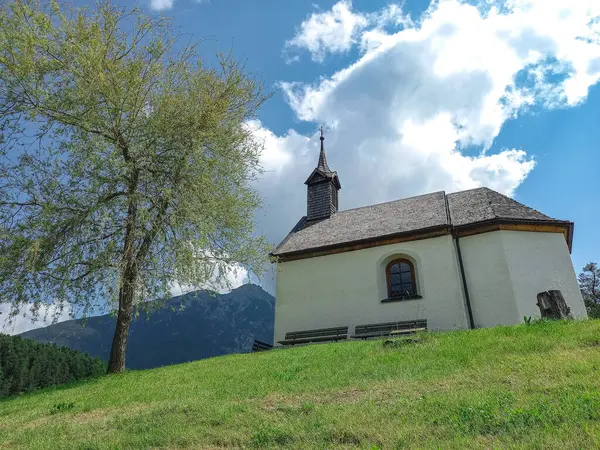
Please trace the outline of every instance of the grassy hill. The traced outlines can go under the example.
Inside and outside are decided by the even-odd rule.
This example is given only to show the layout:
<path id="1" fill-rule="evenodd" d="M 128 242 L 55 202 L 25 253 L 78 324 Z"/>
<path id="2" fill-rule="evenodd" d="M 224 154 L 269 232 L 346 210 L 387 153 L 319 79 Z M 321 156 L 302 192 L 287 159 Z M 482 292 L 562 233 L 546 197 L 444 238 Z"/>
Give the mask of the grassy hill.
<path id="1" fill-rule="evenodd" d="M 600 448 L 600 320 L 575 323 L 544 323 L 460 332 L 418 335 L 418 342 L 353 341 L 301 347 L 255 354 L 231 355 L 185 364 L 106 377 L 62 388 L 42 391 L 0 401 L 0 448 L 202 448 L 247 447 L 336 448 L 562 448 Z"/>

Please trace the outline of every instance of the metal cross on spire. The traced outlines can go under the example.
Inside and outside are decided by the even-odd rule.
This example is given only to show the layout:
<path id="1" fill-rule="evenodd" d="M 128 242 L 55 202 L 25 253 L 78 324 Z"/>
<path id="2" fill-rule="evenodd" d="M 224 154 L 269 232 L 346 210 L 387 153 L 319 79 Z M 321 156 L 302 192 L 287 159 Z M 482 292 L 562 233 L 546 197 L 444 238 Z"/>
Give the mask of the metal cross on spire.
<path id="1" fill-rule="evenodd" d="M 328 166 L 325 154 L 324 145 L 323 126 L 321 126 L 320 129 L 320 137 L 321 145 L 320 150 L 319 161 L 317 167 L 320 170 L 324 172 L 330 173 L 331 172 Z"/>

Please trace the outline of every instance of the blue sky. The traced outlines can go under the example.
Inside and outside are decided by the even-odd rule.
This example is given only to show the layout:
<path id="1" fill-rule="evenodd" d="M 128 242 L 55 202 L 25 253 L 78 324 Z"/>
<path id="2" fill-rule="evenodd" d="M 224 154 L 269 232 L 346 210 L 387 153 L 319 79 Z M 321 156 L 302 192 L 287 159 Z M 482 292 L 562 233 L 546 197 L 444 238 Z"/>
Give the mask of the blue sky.
<path id="1" fill-rule="evenodd" d="M 572 50 L 572 34 L 549 33 L 556 42 L 544 43 L 546 28 L 542 22 L 549 19 L 531 14 L 528 26 L 518 15 L 527 10 L 529 2 L 509 2 L 514 17 L 496 27 L 515 29 L 515 36 L 524 36 L 515 46 L 522 52 L 545 51 L 552 61 L 547 64 L 531 64 L 532 70 L 522 70 L 515 76 L 528 91 L 534 103 L 514 107 L 506 117 L 489 121 L 499 130 L 485 131 L 486 124 L 476 115 L 463 114 L 464 120 L 477 123 L 470 133 L 471 143 L 457 144 L 458 151 L 467 156 L 477 156 L 487 146 L 486 155 L 496 155 L 507 149 L 524 150 L 526 160 L 536 162 L 531 170 L 500 163 L 499 169 L 513 174 L 475 177 L 475 184 L 487 185 L 512 195 L 518 200 L 551 216 L 576 222 L 572 257 L 577 271 L 588 261 L 600 259 L 600 241 L 597 237 L 596 224 L 600 219 L 599 201 L 594 175 L 600 165 L 600 125 L 600 89 L 596 80 L 583 82 L 583 92 L 568 98 L 559 85 L 574 72 L 571 66 L 584 64 L 556 54 Z M 259 75 L 275 95 L 259 114 L 261 129 L 280 141 L 266 145 L 281 145 L 299 160 L 284 172 L 294 174 L 287 178 L 278 199 L 268 192 L 264 230 L 275 244 L 303 213 L 305 191 L 301 182 L 316 159 L 317 141 L 313 133 L 319 123 L 333 127 L 333 122 L 345 120 L 344 114 L 311 112 L 300 106 L 293 107 L 280 83 L 297 82 L 315 86 L 363 59 L 366 51 L 360 49 L 360 40 L 366 33 L 360 30 L 354 34 L 354 43 L 338 50 L 326 50 L 334 39 L 318 35 L 319 23 L 306 35 L 305 46 L 285 44 L 302 34 L 302 26 L 321 16 L 321 31 L 326 34 L 330 23 L 348 23 L 349 14 L 335 16 L 334 5 L 342 6 L 351 14 L 359 16 L 381 13 L 395 3 L 389 1 L 317 2 L 297 0 L 293 2 L 216 0 L 198 3 L 193 0 L 175 0 L 170 8 L 161 9 L 161 13 L 170 16 L 183 32 L 207 38 L 203 46 L 208 57 L 217 50 L 232 49 L 236 57 L 246 59 L 248 70 Z M 462 174 L 421 183 L 414 179 L 435 177 L 435 165 L 418 160 L 406 171 L 407 182 L 389 181 L 389 189 L 370 189 L 368 184 L 382 184 L 375 173 L 366 173 L 357 168 L 348 171 L 344 158 L 356 162 L 351 155 L 364 150 L 370 140 L 379 141 L 381 129 L 365 120 L 364 127 L 354 131 L 352 141 L 339 135 L 346 127 L 342 125 L 328 132 L 326 145 L 331 166 L 338 171 L 342 182 L 341 206 L 346 208 L 413 195 L 435 189 L 455 190 L 472 187 L 472 180 L 461 180 Z M 369 82 L 383 84 L 375 69 L 361 73 L 351 87 L 341 87 L 331 97 L 355 94 L 374 98 L 372 108 L 387 95 L 410 96 L 410 90 L 399 92 L 392 86 L 409 80 L 415 90 L 422 89 L 408 74 L 398 71 L 389 74 L 389 86 L 370 87 Z M 398 30 L 423 27 L 424 15 L 430 7 L 429 1 L 408 0 L 398 5 L 402 15 L 409 15 L 414 24 L 366 25 L 363 30 L 381 29 L 390 35 Z M 457 82 L 459 95 L 466 95 L 464 107 L 476 109 L 487 88 L 469 90 L 464 80 L 481 70 L 495 71 L 494 63 L 484 62 L 464 71 L 450 69 Z M 471 40 L 467 37 L 462 44 L 475 46 L 489 44 L 489 52 L 498 51 L 488 36 L 478 44 L 477 18 L 470 21 L 459 17 L 456 5 L 428 22 L 473 28 Z M 576 16 L 589 6 L 590 19 L 600 12 L 593 2 L 546 1 L 532 2 L 558 14 Z M 416 114 L 426 120 L 445 110 L 456 113 L 453 100 L 447 108 L 434 91 L 430 97 L 432 111 Z M 402 146 L 402 135 L 397 134 L 398 165 L 405 153 L 422 151 L 418 142 L 411 146 Z M 390 50 L 379 56 L 383 64 L 402 63 L 404 57 Z M 386 139 L 391 141 L 380 154 L 375 153 L 381 145 L 373 145 L 373 158 L 388 159 L 388 146 L 394 147 L 393 138 L 386 129 Z M 598 59 L 597 47 L 580 50 L 592 64 Z M 356 103 L 334 97 L 330 107 L 355 107 Z M 310 38 L 320 42 L 321 57 L 310 53 Z M 382 100 L 382 120 L 396 108 Z M 566 20 L 564 28 L 578 27 L 587 20 Z M 542 82 L 532 80 L 537 70 L 548 75 Z M 448 48 L 448 59 L 457 58 L 456 48 Z M 467 58 L 477 58 L 478 52 L 465 50 Z M 489 14 L 489 2 L 478 10 Z M 280 187 L 274 180 L 264 189 Z M 435 158 L 435 150 L 425 150 L 426 155 Z M 308 142 L 293 133 L 312 138 Z M 598 26 L 589 31 L 598 36 Z M 464 9 L 463 15 L 473 14 L 471 10 Z M 436 60 L 444 58 L 442 48 Z M 427 94 L 420 101 L 427 102 Z M 367 164 L 372 169 L 379 165 Z"/>
<path id="2" fill-rule="evenodd" d="M 265 145 L 262 161 L 266 171 L 256 186 L 265 199 L 265 206 L 257 215 L 258 230 L 276 245 L 305 212 L 305 179 L 317 162 L 318 152 L 317 126 L 326 126 L 326 147 L 330 167 L 338 171 L 342 185 L 340 208 L 345 209 L 439 190 L 454 191 L 487 185 L 551 216 L 576 222 L 572 257 L 577 273 L 588 261 L 600 261 L 600 244 L 596 225 L 600 220 L 596 175 L 600 162 L 600 3 L 596 0 L 488 0 L 394 1 L 218 0 L 142 0 L 140 8 L 170 17 L 182 33 L 204 41 L 200 47 L 205 60 L 214 61 L 215 52 L 231 50 L 236 58 L 246 60 L 246 70 L 258 76 L 274 94 L 250 126 Z M 273 274 L 263 280 L 263 286 L 274 293 Z M 126 7 L 132 4 L 123 0 L 114 0 Z"/>

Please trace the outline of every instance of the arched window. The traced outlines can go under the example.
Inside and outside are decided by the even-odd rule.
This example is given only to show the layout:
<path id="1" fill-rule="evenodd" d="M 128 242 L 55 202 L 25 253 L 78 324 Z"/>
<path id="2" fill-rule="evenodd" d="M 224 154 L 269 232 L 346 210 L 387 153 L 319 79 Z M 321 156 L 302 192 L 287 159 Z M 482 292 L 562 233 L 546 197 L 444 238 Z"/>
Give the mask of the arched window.
<path id="1" fill-rule="evenodd" d="M 387 264 L 386 273 L 389 298 L 400 297 L 413 296 L 417 294 L 415 275 L 414 267 L 411 261 L 407 259 L 396 259 Z"/>

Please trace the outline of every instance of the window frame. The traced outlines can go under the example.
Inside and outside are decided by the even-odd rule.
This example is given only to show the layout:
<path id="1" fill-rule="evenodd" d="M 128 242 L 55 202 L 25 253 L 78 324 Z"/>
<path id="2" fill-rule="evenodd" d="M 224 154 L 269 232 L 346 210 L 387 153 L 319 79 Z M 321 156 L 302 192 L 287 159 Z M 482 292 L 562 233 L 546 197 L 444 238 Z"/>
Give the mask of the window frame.
<path id="1" fill-rule="evenodd" d="M 421 298 L 418 292 L 416 280 L 415 268 L 413 262 L 406 258 L 395 258 L 389 262 L 386 266 L 386 279 L 388 300 L 393 298 L 400 299 Z M 393 295 L 392 290 L 391 278 L 391 274 L 390 270 L 393 265 L 402 263 L 407 264 L 410 269 L 411 278 L 411 282 L 413 286 L 413 293 L 408 295 Z"/>

